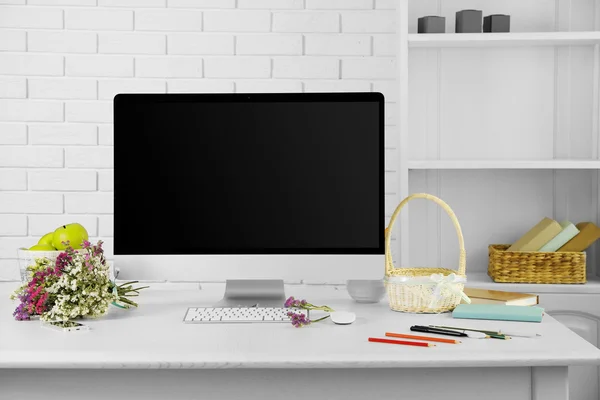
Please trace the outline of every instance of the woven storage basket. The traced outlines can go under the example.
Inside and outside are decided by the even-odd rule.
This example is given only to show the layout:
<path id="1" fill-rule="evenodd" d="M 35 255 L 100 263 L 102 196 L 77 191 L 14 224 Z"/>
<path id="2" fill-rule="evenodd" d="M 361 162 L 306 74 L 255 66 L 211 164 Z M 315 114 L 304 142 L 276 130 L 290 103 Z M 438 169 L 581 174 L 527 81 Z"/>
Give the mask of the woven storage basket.
<path id="1" fill-rule="evenodd" d="M 463 292 L 466 275 L 466 255 L 463 236 L 459 223 L 453 211 L 444 201 L 432 195 L 420 193 L 409 196 L 400 203 L 392 215 L 385 238 L 386 243 L 385 256 L 385 284 L 391 309 L 395 311 L 418 313 L 440 313 L 453 310 L 463 299 L 467 302 L 471 302 Z M 457 271 L 444 268 L 394 268 L 390 246 L 392 229 L 397 217 L 404 206 L 412 199 L 426 199 L 434 202 L 444 209 L 451 219 L 456 230 L 459 242 L 459 263 Z"/>
<path id="2" fill-rule="evenodd" d="M 586 283 L 586 252 L 528 252 L 506 251 L 511 245 L 496 245 L 489 245 L 489 253 L 488 274 L 495 282 L 512 283 L 564 284 L 581 284 Z"/>

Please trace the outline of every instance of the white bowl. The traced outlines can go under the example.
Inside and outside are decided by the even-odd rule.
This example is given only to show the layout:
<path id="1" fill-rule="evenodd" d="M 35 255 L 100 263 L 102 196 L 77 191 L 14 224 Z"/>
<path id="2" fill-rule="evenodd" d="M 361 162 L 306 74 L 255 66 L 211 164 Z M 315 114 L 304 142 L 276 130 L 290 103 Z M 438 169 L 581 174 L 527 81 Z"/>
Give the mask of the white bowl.
<path id="1" fill-rule="evenodd" d="M 350 296 L 358 303 L 376 303 L 382 300 L 385 294 L 385 289 L 383 279 L 379 280 L 347 280 L 347 290 Z"/>

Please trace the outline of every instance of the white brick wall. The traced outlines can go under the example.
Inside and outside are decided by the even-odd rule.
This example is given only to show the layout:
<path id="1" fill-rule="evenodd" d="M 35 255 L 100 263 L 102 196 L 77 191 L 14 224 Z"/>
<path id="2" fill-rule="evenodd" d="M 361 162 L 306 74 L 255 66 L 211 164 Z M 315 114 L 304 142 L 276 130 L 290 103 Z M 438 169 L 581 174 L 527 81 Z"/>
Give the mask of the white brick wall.
<path id="1" fill-rule="evenodd" d="M 93 56 L 89 55 L 81 56 L 73 56 L 66 56 L 66 63 L 65 74 L 69 76 L 118 77 L 133 77 L 134 73 L 134 64 L 133 57 L 127 56 Z"/>
<path id="2" fill-rule="evenodd" d="M 0 124 L 0 145 L 14 145 L 27 144 L 27 128 L 25 125 L 13 124 L 4 124 Z"/>
<path id="3" fill-rule="evenodd" d="M 67 146 L 78 145 L 98 145 L 97 134 L 97 126 L 90 124 L 68 124 L 30 124 L 28 129 L 29 139 L 29 143 L 33 145 L 63 145 Z"/>
<path id="4" fill-rule="evenodd" d="M 27 190 L 27 172 L 23 169 L 6 169 L 2 168 L 4 169 L 0 169 L 0 191 L 16 191 Z"/>
<path id="5" fill-rule="evenodd" d="M 27 35 L 27 51 L 32 52 L 74 53 L 96 53 L 97 47 L 97 34 L 88 32 L 77 32 L 57 31 L 53 32 L 45 31 L 30 31 Z"/>
<path id="6" fill-rule="evenodd" d="M 124 79 L 109 79 L 98 81 L 98 98 L 101 100 L 112 100 L 116 94 L 121 93 L 164 93 L 166 90 L 166 82 L 163 80 L 146 80 Z"/>
<path id="7" fill-rule="evenodd" d="M 98 40 L 99 48 L 98 53 L 119 54 L 166 54 L 166 39 L 164 35 L 134 33 L 100 33 Z"/>
<path id="8" fill-rule="evenodd" d="M 0 98 L 27 98 L 27 86 L 26 79 L 19 77 L 0 77 Z"/>
<path id="9" fill-rule="evenodd" d="M 41 170 L 33 171 L 28 174 L 29 180 L 29 189 L 33 191 L 94 191 L 97 189 L 96 172 L 91 170 Z"/>
<path id="10" fill-rule="evenodd" d="M 233 77 L 244 78 L 269 78 L 271 73 L 271 60 L 263 57 L 234 57 L 224 58 L 221 57 L 217 58 L 209 58 L 205 59 L 205 77 L 210 78 L 229 78 Z"/>
<path id="11" fill-rule="evenodd" d="M 175 33 L 168 36 L 168 53 L 176 55 L 234 55 L 234 41 L 235 37 L 233 35 L 215 34 L 179 34 Z"/>
<path id="12" fill-rule="evenodd" d="M 54 55 L 47 55 L 25 54 L 21 53 L 17 54 L 8 53 L 6 54 L 0 54 L 0 75 L 30 75 L 53 76 L 62 76 L 64 71 L 63 65 L 65 60 L 62 56 Z"/>
<path id="13" fill-rule="evenodd" d="M 65 118 L 67 122 L 95 122 L 99 123 L 104 122 L 112 122 L 112 102 L 106 101 L 102 102 L 98 101 L 90 101 L 84 102 L 74 101 L 66 103 Z"/>
<path id="14" fill-rule="evenodd" d="M 192 77 L 201 78 L 203 73 L 203 59 L 199 57 L 195 58 L 187 57 L 178 57 L 173 56 L 169 57 L 140 57 L 136 58 L 136 76 L 144 78 L 151 77 L 176 78 L 179 77 Z"/>
<path id="15" fill-rule="evenodd" d="M 306 55 L 357 55 L 366 56 L 371 54 L 371 36 L 365 35 L 307 35 L 305 39 L 305 49 Z"/>
<path id="16" fill-rule="evenodd" d="M 25 51 L 27 46 L 26 41 L 26 31 L 5 30 L 0 32 L 0 51 Z"/>
<path id="17" fill-rule="evenodd" d="M 193 10 L 159 10 L 154 9 L 150 10 L 138 10 L 135 14 L 135 24 L 136 30 L 147 31 L 202 31 L 202 12 Z"/>
<path id="18" fill-rule="evenodd" d="M 204 14 L 205 23 L 204 30 L 208 32 L 269 32 L 271 23 L 271 13 L 267 11 L 206 11 Z"/>
<path id="19" fill-rule="evenodd" d="M 246 35 L 238 37 L 236 43 L 236 54 L 245 55 L 302 55 L 303 41 L 303 36 L 299 34 L 291 35 L 265 34 L 263 35 Z"/>
<path id="20" fill-rule="evenodd" d="M 0 80 L 0 98 L 5 99 L 24 99 L 27 95 L 27 82 L 25 78 L 15 77 L 2 77 Z"/>
<path id="21" fill-rule="evenodd" d="M 65 25 L 66 29 L 81 30 L 104 30 L 127 31 L 133 30 L 133 11 L 98 9 L 67 9 L 65 12 Z"/>
<path id="22" fill-rule="evenodd" d="M 300 33 L 321 32 L 339 32 L 339 27 L 340 19 L 338 13 L 318 12 L 306 12 L 302 13 L 286 12 L 275 12 L 273 15 L 273 32 L 296 32 Z"/>
<path id="23" fill-rule="evenodd" d="M 0 216 L 0 235 L 7 236 L 27 236 L 27 216 L 24 214 L 5 214 Z"/>
<path id="24" fill-rule="evenodd" d="M 33 28 L 56 29 L 63 29 L 63 12 L 59 9 L 44 8 L 24 7 L 16 7 L 4 6 L 0 13 L 0 28 Z"/>
<path id="25" fill-rule="evenodd" d="M 65 223 L 82 222 L 93 238 L 105 239 L 108 252 L 112 251 L 114 174 L 112 110 L 112 99 L 118 93 L 207 93 L 381 91 L 386 95 L 386 146 L 390 155 L 397 144 L 396 116 L 393 108 L 398 96 L 396 85 L 396 25 L 395 0 L 4 0 L 0 0 L 0 279 L 16 278 L 16 247 L 33 245 L 40 236 Z M 386 163 L 386 193 L 396 191 L 393 159 Z"/>
<path id="26" fill-rule="evenodd" d="M 63 121 L 63 104 L 59 102 L 43 101 L 11 100 L 0 100 L 0 121 L 52 121 L 54 122 Z"/>
<path id="27" fill-rule="evenodd" d="M 96 91 L 97 85 L 96 80 L 90 79 L 82 79 L 46 78 L 30 78 L 28 82 L 29 98 L 36 99 L 96 99 L 97 95 Z"/>

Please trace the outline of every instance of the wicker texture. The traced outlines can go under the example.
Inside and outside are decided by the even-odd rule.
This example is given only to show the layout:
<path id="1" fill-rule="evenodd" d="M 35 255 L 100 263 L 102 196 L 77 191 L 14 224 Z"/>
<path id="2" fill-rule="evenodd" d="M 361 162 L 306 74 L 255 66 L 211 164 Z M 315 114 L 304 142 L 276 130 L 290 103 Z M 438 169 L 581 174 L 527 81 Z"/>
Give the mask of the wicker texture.
<path id="1" fill-rule="evenodd" d="M 506 251 L 511 245 L 499 244 L 489 246 L 489 255 L 488 274 L 495 282 L 508 283 L 566 284 L 579 284 L 586 283 L 586 252 L 530 252 Z"/>
<path id="2" fill-rule="evenodd" d="M 411 284 L 411 278 L 419 278 L 428 277 L 434 274 L 449 275 L 453 273 L 459 277 L 466 278 L 466 255 L 463 236 L 459 223 L 453 211 L 444 201 L 430 194 L 420 193 L 409 196 L 400 203 L 392 215 L 386 234 L 385 241 L 386 245 L 385 252 L 386 288 L 391 309 L 395 311 L 418 313 L 439 313 L 453 310 L 461 301 L 461 295 L 443 288 L 440 300 L 435 302 L 436 306 L 430 309 L 430 305 L 434 298 L 435 284 Z M 459 262 L 457 272 L 451 269 L 422 267 L 416 268 L 394 268 L 391 250 L 391 236 L 393 227 L 398 215 L 404 206 L 413 199 L 426 199 L 435 202 L 448 214 L 454 225 L 459 240 Z M 389 282 L 388 278 L 401 277 L 406 278 L 406 282 L 400 283 Z M 461 291 L 465 288 L 463 283 L 455 283 L 457 289 Z"/>
<path id="3" fill-rule="evenodd" d="M 36 261 L 35 260 L 39 258 L 46 258 L 53 262 L 56 260 L 61 251 L 31 251 L 21 247 L 18 251 L 18 260 L 20 273 L 20 277 L 22 282 L 26 282 L 28 279 L 27 272 L 26 270 L 28 266 L 35 265 Z"/>

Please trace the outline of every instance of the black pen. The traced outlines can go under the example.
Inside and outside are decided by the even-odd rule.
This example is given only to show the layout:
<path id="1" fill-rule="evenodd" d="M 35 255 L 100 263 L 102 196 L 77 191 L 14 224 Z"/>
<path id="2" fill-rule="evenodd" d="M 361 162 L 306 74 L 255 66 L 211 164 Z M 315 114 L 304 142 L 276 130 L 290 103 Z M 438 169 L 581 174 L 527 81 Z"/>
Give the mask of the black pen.
<path id="1" fill-rule="evenodd" d="M 446 330 L 438 328 L 434 328 L 426 326 L 421 326 L 415 325 L 410 328 L 411 331 L 430 333 L 443 335 L 454 336 L 464 337 L 468 337 L 469 336 L 465 333 L 452 330 Z"/>

